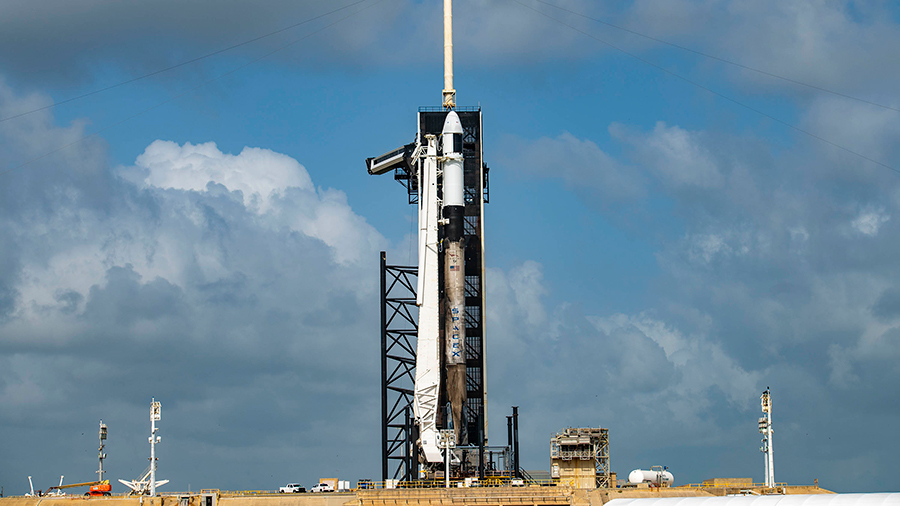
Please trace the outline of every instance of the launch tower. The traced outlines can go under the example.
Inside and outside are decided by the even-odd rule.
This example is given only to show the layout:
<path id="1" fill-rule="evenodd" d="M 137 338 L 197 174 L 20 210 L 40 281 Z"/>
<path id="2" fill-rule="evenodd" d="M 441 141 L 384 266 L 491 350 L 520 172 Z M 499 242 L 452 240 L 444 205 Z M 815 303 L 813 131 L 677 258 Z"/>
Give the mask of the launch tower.
<path id="1" fill-rule="evenodd" d="M 416 480 L 420 462 L 428 466 L 443 461 L 437 439 L 438 430 L 454 429 L 459 446 L 482 446 L 487 440 L 484 335 L 485 324 L 483 210 L 489 199 L 488 169 L 483 160 L 481 107 L 456 107 L 452 68 L 452 21 L 450 0 L 444 0 L 444 48 L 445 76 L 441 107 L 419 108 L 415 142 L 366 161 L 369 174 L 394 173 L 394 178 L 406 188 L 409 204 L 419 207 L 419 266 L 388 265 L 384 252 L 381 257 L 382 462 L 383 479 Z"/>

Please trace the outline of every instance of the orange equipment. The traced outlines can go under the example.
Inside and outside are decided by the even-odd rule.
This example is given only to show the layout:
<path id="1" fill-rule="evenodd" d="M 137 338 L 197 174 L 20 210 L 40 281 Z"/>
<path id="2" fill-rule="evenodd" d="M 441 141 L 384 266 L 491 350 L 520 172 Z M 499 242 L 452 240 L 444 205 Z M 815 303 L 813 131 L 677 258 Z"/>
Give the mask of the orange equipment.
<path id="1" fill-rule="evenodd" d="M 111 496 L 111 486 L 109 480 L 104 480 L 102 481 L 86 482 L 64 485 L 51 487 L 46 491 L 49 492 L 55 489 L 59 490 L 64 489 L 85 486 L 90 486 L 90 490 L 83 495 L 88 496 Z"/>
<path id="2" fill-rule="evenodd" d="M 111 496 L 111 486 L 109 480 L 104 480 L 90 487 L 89 491 L 84 494 L 90 496 Z"/>

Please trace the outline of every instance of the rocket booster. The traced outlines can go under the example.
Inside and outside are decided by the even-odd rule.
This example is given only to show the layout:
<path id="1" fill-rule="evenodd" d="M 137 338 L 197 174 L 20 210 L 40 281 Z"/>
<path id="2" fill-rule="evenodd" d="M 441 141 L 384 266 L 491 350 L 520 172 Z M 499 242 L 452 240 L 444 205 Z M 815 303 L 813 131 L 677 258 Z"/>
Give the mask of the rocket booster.
<path id="1" fill-rule="evenodd" d="M 447 115 L 442 129 L 443 179 L 443 200 L 442 213 L 444 218 L 446 247 L 444 257 L 445 305 L 445 362 L 447 370 L 447 391 L 452 410 L 453 425 L 457 435 L 457 440 L 464 444 L 466 437 L 462 410 L 466 400 L 465 308 L 465 265 L 463 232 L 464 226 L 464 179 L 462 143 L 463 130 L 457 113 L 451 110 Z"/>
<path id="2" fill-rule="evenodd" d="M 446 224 L 444 236 L 447 242 L 445 253 L 445 294 L 447 298 L 446 341 L 446 363 L 450 365 L 465 364 L 465 335 L 464 314 L 465 308 L 464 279 L 463 223 L 464 219 L 463 170 L 462 138 L 463 132 L 457 112 L 451 111 L 446 116 L 442 132 L 443 160 L 443 197 L 442 214 Z"/>

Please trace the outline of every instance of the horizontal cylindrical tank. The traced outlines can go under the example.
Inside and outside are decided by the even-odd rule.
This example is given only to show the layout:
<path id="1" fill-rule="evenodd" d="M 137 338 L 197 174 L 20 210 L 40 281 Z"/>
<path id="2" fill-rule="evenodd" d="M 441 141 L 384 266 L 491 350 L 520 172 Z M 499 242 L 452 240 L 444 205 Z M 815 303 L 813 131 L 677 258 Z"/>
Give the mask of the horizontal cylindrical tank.
<path id="1" fill-rule="evenodd" d="M 637 469 L 628 474 L 628 483 L 636 485 L 642 483 L 663 484 L 670 487 L 674 481 L 673 475 L 669 471 L 644 470 Z"/>

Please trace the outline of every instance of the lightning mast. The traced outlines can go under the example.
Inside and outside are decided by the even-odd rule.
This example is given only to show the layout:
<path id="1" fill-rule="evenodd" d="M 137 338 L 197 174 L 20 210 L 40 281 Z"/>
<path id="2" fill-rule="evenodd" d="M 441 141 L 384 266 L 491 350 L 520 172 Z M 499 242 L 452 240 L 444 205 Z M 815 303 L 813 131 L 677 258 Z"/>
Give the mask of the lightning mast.
<path id="1" fill-rule="evenodd" d="M 451 109 L 455 108 L 455 90 L 453 86 L 453 50 L 452 27 L 452 0 L 444 0 L 444 8 L 443 12 L 444 18 L 444 88 L 442 94 L 442 104 L 445 109 Z"/>

